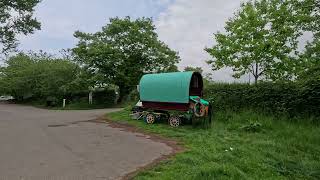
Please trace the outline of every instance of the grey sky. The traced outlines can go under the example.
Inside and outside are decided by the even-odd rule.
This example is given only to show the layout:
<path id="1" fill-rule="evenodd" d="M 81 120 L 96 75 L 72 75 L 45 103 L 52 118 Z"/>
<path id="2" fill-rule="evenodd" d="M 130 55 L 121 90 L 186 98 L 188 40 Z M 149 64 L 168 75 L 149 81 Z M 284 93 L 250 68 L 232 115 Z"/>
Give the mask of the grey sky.
<path id="1" fill-rule="evenodd" d="M 27 51 L 32 50 L 36 51 L 43 50 L 52 53 L 58 53 L 61 49 L 74 47 L 76 40 L 73 36 L 74 31 L 78 30 L 88 32 L 95 32 L 108 22 L 108 18 L 117 16 L 122 17 L 126 16 L 137 17 L 146 16 L 154 19 L 160 39 L 166 43 L 180 54 L 182 60 L 178 66 L 181 70 L 186 66 L 200 66 L 205 69 L 205 72 L 210 72 L 210 67 L 204 62 L 209 58 L 203 49 L 214 44 L 213 33 L 218 31 L 222 31 L 226 20 L 240 7 L 240 0 L 141 0 L 137 1 L 131 0 L 93 0 L 89 1 L 85 0 L 44 0 L 36 7 L 36 17 L 42 22 L 42 30 L 30 36 L 25 37 L 21 36 L 19 49 Z M 213 73 L 213 78 L 218 81 L 234 81 L 229 70 L 224 69 Z"/>

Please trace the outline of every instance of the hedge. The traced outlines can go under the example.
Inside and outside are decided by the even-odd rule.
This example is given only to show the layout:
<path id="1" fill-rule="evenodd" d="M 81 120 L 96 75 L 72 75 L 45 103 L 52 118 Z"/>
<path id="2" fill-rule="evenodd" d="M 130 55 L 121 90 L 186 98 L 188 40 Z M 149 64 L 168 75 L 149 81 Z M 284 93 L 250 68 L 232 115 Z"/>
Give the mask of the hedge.
<path id="1" fill-rule="evenodd" d="M 227 109 L 237 111 L 245 109 L 252 109 L 261 112 L 291 116 L 301 116 L 316 117 L 320 115 L 320 80 L 309 80 L 311 81 L 299 82 L 269 82 L 259 83 L 255 85 L 245 84 L 210 84 L 205 89 L 205 97 L 214 101 L 213 105 L 216 110 L 222 110 Z"/>
<path id="2" fill-rule="evenodd" d="M 116 99 L 116 95 L 114 89 L 101 89 L 93 92 L 92 97 L 93 97 L 93 101 L 92 101 L 94 105 L 106 105 L 110 106 L 115 104 L 114 103 Z M 73 103 L 81 102 L 83 101 L 88 102 L 88 92 L 79 92 L 71 94 L 65 97 L 67 98 L 67 99 Z"/>

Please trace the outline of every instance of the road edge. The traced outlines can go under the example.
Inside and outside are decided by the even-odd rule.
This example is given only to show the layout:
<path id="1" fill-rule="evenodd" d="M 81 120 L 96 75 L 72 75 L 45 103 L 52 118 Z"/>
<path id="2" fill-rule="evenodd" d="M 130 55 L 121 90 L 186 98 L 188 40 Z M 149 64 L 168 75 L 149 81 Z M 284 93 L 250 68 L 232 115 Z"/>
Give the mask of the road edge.
<path id="1" fill-rule="evenodd" d="M 94 122 L 101 123 L 107 123 L 110 127 L 114 128 L 118 128 L 123 130 L 127 132 L 138 133 L 143 135 L 144 137 L 153 141 L 165 144 L 171 148 L 172 149 L 170 153 L 166 155 L 162 155 L 156 159 L 152 160 L 152 162 L 142 166 L 136 168 L 135 170 L 128 173 L 120 177 L 121 179 L 126 180 L 133 179 L 138 173 L 142 171 L 151 169 L 158 165 L 160 163 L 169 160 L 176 155 L 176 154 L 181 153 L 186 151 L 186 148 L 180 143 L 175 140 L 158 135 L 153 133 L 147 132 L 144 130 L 133 125 L 126 123 L 121 123 L 114 121 L 109 118 L 105 116 L 104 116 L 94 120 Z"/>

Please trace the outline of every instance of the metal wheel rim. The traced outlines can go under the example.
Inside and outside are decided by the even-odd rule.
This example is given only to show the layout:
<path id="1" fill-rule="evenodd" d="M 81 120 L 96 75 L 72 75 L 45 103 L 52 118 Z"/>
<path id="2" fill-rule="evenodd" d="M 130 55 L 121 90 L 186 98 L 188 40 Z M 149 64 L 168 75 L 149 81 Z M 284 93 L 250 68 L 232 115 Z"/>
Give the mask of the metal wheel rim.
<path id="1" fill-rule="evenodd" d="M 178 127 L 180 124 L 179 118 L 177 117 L 171 117 L 170 120 L 170 126 L 174 127 Z"/>
<path id="2" fill-rule="evenodd" d="M 153 115 L 152 114 L 148 114 L 146 118 L 147 123 L 150 124 L 154 123 L 155 120 Z"/>

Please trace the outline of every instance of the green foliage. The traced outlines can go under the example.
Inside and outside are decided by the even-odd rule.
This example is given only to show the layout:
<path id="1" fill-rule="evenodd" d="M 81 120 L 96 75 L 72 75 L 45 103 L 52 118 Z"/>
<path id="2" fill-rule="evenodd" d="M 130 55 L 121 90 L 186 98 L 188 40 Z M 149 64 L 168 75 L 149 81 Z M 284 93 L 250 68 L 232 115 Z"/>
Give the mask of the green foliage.
<path id="1" fill-rule="evenodd" d="M 200 67 L 194 67 L 188 66 L 184 68 L 184 71 L 191 71 L 198 72 L 202 74 L 203 73 L 203 69 Z"/>
<path id="2" fill-rule="evenodd" d="M 0 77 L 2 84 L 2 88 L 5 93 L 13 96 L 18 100 L 23 100 L 27 98 L 45 99 L 60 99 L 65 96 L 66 96 L 70 89 L 74 89 L 72 82 L 76 77 L 80 70 L 79 66 L 67 60 L 59 59 L 55 59 L 45 54 L 38 54 L 28 55 L 21 53 L 17 55 L 10 57 L 6 62 L 6 67 L 2 67 Z M 83 89 L 78 89 L 79 92 Z"/>
<path id="3" fill-rule="evenodd" d="M 169 67 L 162 71 L 160 72 L 179 72 L 178 67 L 174 64 L 170 66 Z"/>
<path id="4" fill-rule="evenodd" d="M 304 76 L 306 70 L 311 69 L 309 68 L 313 69 L 316 66 L 320 66 L 320 30 L 319 33 L 315 34 L 314 37 L 313 41 L 308 43 L 306 46 L 306 49 L 304 53 L 300 54 L 300 60 L 302 60 L 298 63 L 300 63 L 296 70 L 298 75 L 300 75 Z"/>
<path id="5" fill-rule="evenodd" d="M 33 16 L 34 8 L 41 0 L 1 0 L 0 3 L 0 44 L 1 52 L 6 53 L 10 50 L 15 48 L 17 45 L 17 40 L 16 36 L 19 34 L 23 34 L 26 35 L 34 32 L 35 29 L 40 30 L 40 24 Z"/>
<path id="6" fill-rule="evenodd" d="M 103 77 L 103 82 L 118 85 L 120 92 L 120 100 L 133 89 L 134 89 L 142 75 L 147 72 L 162 72 L 175 71 L 174 65 L 180 60 L 176 52 L 172 51 L 169 47 L 159 40 L 154 27 L 150 18 L 140 18 L 133 20 L 128 17 L 123 19 L 117 18 L 111 18 L 110 23 L 103 27 L 101 31 L 93 34 L 77 32 L 73 35 L 79 39 L 77 46 L 73 51 L 78 61 L 92 69 Z"/>
<path id="7" fill-rule="evenodd" d="M 262 77 L 271 80 L 290 80 L 294 78 L 296 74 L 296 68 L 299 64 L 298 51 L 298 39 L 306 28 L 316 21 L 312 16 L 315 12 L 316 0 L 307 0 L 301 2 L 297 0 L 273 0 L 269 1 L 265 0 L 258 0 L 256 1 L 250 1 L 242 5 L 240 10 L 227 22 L 225 27 L 226 33 L 219 32 L 215 34 L 216 45 L 211 48 L 206 48 L 206 50 L 214 59 L 207 62 L 212 65 L 213 70 L 221 69 L 226 66 L 232 68 L 234 72 L 234 77 L 238 78 L 247 73 L 251 73 L 255 78 L 255 82 Z"/>
<path id="8" fill-rule="evenodd" d="M 93 101 L 92 104 L 88 104 L 88 92 L 86 91 L 79 92 L 79 91 L 74 92 L 70 92 L 70 94 L 66 97 L 67 99 L 67 104 L 65 108 L 63 109 L 89 109 L 106 108 L 114 106 L 114 101 L 115 103 L 116 97 L 115 90 L 112 88 L 100 88 L 102 89 L 97 89 L 92 92 Z"/>
<path id="9" fill-rule="evenodd" d="M 61 106 L 63 98 L 67 99 L 67 109 L 79 109 L 98 108 L 109 107 L 113 105 L 116 99 L 115 91 L 114 87 L 105 85 L 103 89 L 97 86 L 94 88 L 96 82 L 90 74 L 73 62 L 67 59 L 57 59 L 45 53 L 41 53 L 25 54 L 21 53 L 11 57 L 6 62 L 6 66 L 0 68 L 0 94 L 12 95 L 18 101 L 38 106 Z M 88 102 L 89 86 L 91 91 L 93 91 L 93 104 L 89 106 Z"/>
<path id="10" fill-rule="evenodd" d="M 139 129 L 177 140 L 179 144 L 186 147 L 186 151 L 178 154 L 174 157 L 162 162 L 158 165 L 150 169 L 144 170 L 133 179 L 243 179 L 283 179 L 320 179 L 319 163 L 320 159 L 320 141 L 319 126 L 314 125 L 307 123 L 303 120 L 294 123 L 286 119 L 270 116 L 266 116 L 260 113 L 249 111 L 245 111 L 236 113 L 228 111 L 219 111 L 215 114 L 213 127 L 207 130 L 196 128 L 187 125 L 177 128 L 172 128 L 165 124 L 156 124 L 148 125 L 141 121 L 134 120 L 130 119 L 128 110 L 108 114 L 107 117 L 122 124 L 127 123 L 135 126 Z M 248 131 L 240 128 L 248 124 Z"/>
<path id="11" fill-rule="evenodd" d="M 316 111 L 316 115 L 320 115 L 320 64 L 318 64 L 314 66 L 308 69 L 308 70 L 301 74 L 300 78 L 298 79 L 301 85 L 300 88 L 299 101 L 299 105 L 305 109 L 303 110 L 309 114 L 314 114 Z"/>
<path id="12" fill-rule="evenodd" d="M 214 108 L 217 110 L 224 110 L 228 109 L 236 111 L 246 109 L 250 109 L 271 114 L 286 115 L 291 117 L 294 116 L 303 116 L 316 117 L 320 115 L 320 111 L 319 107 L 320 103 L 319 99 L 320 87 L 320 81 L 319 76 L 311 80 L 306 80 L 299 82 L 269 82 L 259 83 L 255 85 L 245 84 L 211 84 L 205 89 L 205 93 L 206 98 L 212 98 L 214 101 Z"/>
<path id="13" fill-rule="evenodd" d="M 102 90 L 97 90 L 93 92 L 93 104 L 104 104 L 109 106 L 114 105 L 114 104 L 116 97 L 115 90 L 113 89 L 100 89 Z"/>

